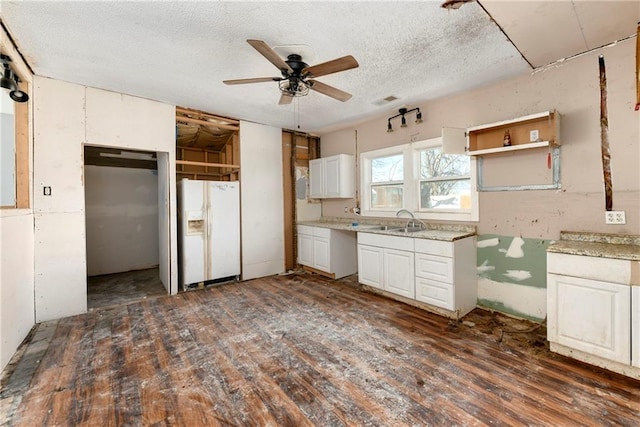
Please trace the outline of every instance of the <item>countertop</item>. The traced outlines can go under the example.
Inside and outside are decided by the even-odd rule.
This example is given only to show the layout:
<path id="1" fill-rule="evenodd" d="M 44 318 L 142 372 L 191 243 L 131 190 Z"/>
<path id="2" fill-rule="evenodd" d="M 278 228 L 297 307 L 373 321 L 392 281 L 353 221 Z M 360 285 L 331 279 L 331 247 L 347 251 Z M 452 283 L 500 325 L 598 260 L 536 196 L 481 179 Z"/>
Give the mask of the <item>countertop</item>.
<path id="1" fill-rule="evenodd" d="M 367 220 L 364 222 L 359 219 L 357 221 L 344 218 L 336 218 L 326 217 L 316 221 L 310 221 L 298 222 L 298 225 L 303 225 L 347 231 L 360 232 L 415 238 L 445 241 L 449 242 L 476 235 L 475 227 L 471 226 L 457 225 L 450 225 L 426 223 L 428 228 L 422 231 L 413 232 L 405 233 L 407 232 L 388 230 L 376 230 L 375 228 L 381 225 L 398 226 L 404 226 L 408 220 L 400 221 L 383 221 Z M 357 225 L 352 224 L 357 223 Z"/>
<path id="2" fill-rule="evenodd" d="M 549 252 L 588 256 L 636 261 L 640 261 L 640 236 L 630 235 L 597 233 L 581 232 L 562 231 L 560 239 L 548 246 L 547 251 Z"/>

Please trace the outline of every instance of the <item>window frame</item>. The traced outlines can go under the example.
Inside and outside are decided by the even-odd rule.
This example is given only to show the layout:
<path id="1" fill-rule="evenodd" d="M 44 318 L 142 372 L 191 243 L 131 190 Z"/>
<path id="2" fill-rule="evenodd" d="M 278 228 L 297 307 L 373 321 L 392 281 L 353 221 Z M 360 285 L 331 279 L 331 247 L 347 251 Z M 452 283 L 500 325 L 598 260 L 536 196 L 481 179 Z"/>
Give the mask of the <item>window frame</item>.
<path id="1" fill-rule="evenodd" d="M 470 161 L 469 170 L 469 175 L 457 175 L 456 178 L 438 178 L 425 180 L 421 179 L 421 170 L 420 153 L 425 150 L 439 147 L 443 149 L 443 142 L 441 137 L 414 142 L 412 147 L 416 182 L 416 189 L 415 212 L 416 216 L 422 219 L 462 221 L 478 221 L 479 214 L 478 197 L 476 177 L 476 157 L 463 154 L 449 154 L 452 155 L 468 156 Z M 470 191 L 470 201 L 471 207 L 468 209 L 440 209 L 420 208 L 420 186 L 422 182 L 449 181 L 456 181 L 469 179 Z"/>
<path id="2" fill-rule="evenodd" d="M 362 153 L 360 157 L 361 172 L 360 187 L 362 189 L 363 207 L 362 215 L 369 216 L 393 216 L 398 209 L 373 208 L 371 205 L 371 190 L 373 186 L 402 184 L 402 206 L 401 210 L 406 203 L 407 189 L 406 181 L 407 177 L 407 169 L 411 169 L 411 163 L 408 164 L 406 155 L 407 145 L 401 145 Z M 398 181 L 372 182 L 372 161 L 379 158 L 395 156 L 396 155 L 401 155 L 403 159 L 403 181 Z"/>
<path id="3" fill-rule="evenodd" d="M 470 169 L 469 173 L 471 209 L 419 209 L 420 199 L 420 152 L 426 149 L 443 146 L 442 137 L 433 138 L 366 152 L 360 153 L 360 186 L 362 194 L 361 215 L 377 217 L 395 217 L 398 209 L 407 209 L 414 213 L 415 217 L 424 220 L 479 222 L 479 200 L 477 188 L 477 179 L 476 158 L 470 155 Z M 372 209 L 371 204 L 371 180 L 372 170 L 371 161 L 377 158 L 392 156 L 392 155 L 403 154 L 403 169 L 404 173 L 403 188 L 403 207 L 394 210 L 386 209 Z"/>
<path id="4" fill-rule="evenodd" d="M 0 206 L 0 216 L 8 216 L 17 215 L 19 211 L 31 208 L 32 179 L 31 175 L 32 161 L 32 137 L 31 132 L 33 96 L 32 89 L 32 73 L 13 44 L 5 28 L 0 28 L 0 51 L 12 59 L 11 68 L 20 81 L 17 86 L 29 95 L 29 100 L 24 103 L 14 103 L 15 167 L 14 173 L 15 179 L 15 205 Z M 1 96 L 10 96 L 6 91 L 2 91 Z"/>

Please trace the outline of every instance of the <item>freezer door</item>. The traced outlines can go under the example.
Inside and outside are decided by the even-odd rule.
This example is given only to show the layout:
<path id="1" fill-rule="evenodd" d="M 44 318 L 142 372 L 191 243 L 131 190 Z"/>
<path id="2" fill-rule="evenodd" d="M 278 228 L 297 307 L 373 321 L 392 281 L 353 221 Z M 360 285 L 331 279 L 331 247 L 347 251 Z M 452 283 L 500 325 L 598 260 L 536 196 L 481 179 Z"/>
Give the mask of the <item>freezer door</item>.
<path id="1" fill-rule="evenodd" d="M 202 181 L 182 180 L 179 184 L 180 234 L 181 263 L 180 276 L 180 283 L 183 288 L 187 285 L 207 280 L 206 275 L 206 262 L 207 256 L 205 243 L 207 238 L 206 227 L 207 216 L 205 208 L 206 188 Z"/>
<path id="2" fill-rule="evenodd" d="M 240 215 L 239 182 L 222 182 L 212 181 L 208 183 L 209 187 L 207 204 L 208 212 L 208 242 L 208 280 L 240 275 Z"/>

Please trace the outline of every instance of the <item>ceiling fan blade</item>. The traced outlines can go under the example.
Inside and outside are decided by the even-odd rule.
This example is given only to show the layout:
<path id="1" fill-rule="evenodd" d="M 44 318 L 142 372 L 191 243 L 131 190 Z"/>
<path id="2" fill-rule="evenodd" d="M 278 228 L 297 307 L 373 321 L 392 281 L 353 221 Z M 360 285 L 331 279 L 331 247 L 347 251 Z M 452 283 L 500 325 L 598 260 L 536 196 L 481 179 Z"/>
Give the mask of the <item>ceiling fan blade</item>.
<path id="1" fill-rule="evenodd" d="M 283 94 L 282 93 L 280 99 L 278 103 L 280 105 L 284 105 L 291 104 L 291 101 L 292 103 L 294 97 Z"/>
<path id="2" fill-rule="evenodd" d="M 248 39 L 247 42 L 253 47 L 268 60 L 279 69 L 291 72 L 293 71 L 289 65 L 266 43 L 264 41 L 252 39 Z"/>
<path id="3" fill-rule="evenodd" d="M 359 65 L 353 56 L 349 55 L 312 66 L 304 68 L 301 73 L 312 77 L 318 77 L 350 69 L 357 68 Z"/>
<path id="4" fill-rule="evenodd" d="M 311 89 L 333 98 L 344 102 L 350 99 L 352 95 L 348 93 L 334 87 L 315 80 L 309 80 L 310 84 L 311 82 L 310 89 Z"/>
<path id="5" fill-rule="evenodd" d="M 282 78 L 278 77 L 264 77 L 262 78 L 252 78 L 242 79 L 224 80 L 223 83 L 229 85 L 241 84 L 254 83 L 259 83 L 263 82 L 276 81 L 276 82 L 282 80 Z"/>

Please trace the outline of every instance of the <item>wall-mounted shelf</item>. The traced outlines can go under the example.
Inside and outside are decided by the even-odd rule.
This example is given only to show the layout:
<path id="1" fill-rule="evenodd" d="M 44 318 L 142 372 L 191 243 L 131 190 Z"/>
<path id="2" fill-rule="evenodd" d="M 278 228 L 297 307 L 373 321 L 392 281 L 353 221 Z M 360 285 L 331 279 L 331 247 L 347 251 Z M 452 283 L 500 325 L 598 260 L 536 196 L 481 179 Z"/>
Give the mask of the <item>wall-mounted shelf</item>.
<path id="1" fill-rule="evenodd" d="M 515 119 L 478 126 L 467 129 L 469 155 L 482 155 L 549 146 L 559 145 L 559 114 L 554 110 L 521 117 Z M 504 139 L 508 131 L 512 142 L 510 146 L 503 146 Z"/>
<path id="2" fill-rule="evenodd" d="M 559 143 L 560 129 L 560 116 L 554 109 L 509 120 L 476 126 L 465 129 L 442 128 L 443 151 L 448 154 L 465 154 L 477 158 L 477 182 L 479 191 L 499 191 L 561 189 L 560 178 L 560 147 Z M 531 164 L 531 153 L 524 153 L 523 150 L 540 149 L 548 148 L 547 161 Z M 513 182 L 513 168 L 515 164 L 524 168 L 517 174 L 526 177 L 531 176 L 531 181 L 526 183 Z M 505 134 L 509 133 L 511 145 L 504 146 Z M 495 179 L 496 171 L 502 171 L 504 179 L 500 178 L 499 182 Z M 550 169 L 551 174 L 541 173 L 539 165 L 546 169 Z M 493 173 L 494 179 L 485 179 L 485 175 L 491 175 Z M 538 176 L 547 176 L 540 182 Z M 508 156 L 497 156 L 508 153 L 514 153 Z"/>

